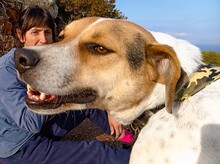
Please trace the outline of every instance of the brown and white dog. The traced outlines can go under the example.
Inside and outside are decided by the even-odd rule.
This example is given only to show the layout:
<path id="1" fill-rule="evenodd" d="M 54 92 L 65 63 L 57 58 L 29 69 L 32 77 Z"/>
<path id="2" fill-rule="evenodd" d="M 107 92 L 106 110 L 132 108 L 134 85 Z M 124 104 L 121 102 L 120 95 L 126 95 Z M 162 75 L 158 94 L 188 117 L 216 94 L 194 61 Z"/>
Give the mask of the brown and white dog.
<path id="1" fill-rule="evenodd" d="M 133 147 L 130 162 L 132 164 L 160 164 L 164 163 L 171 164 L 184 164 L 188 163 L 211 164 L 220 164 L 220 80 L 209 85 L 199 92 L 183 101 L 174 101 L 177 93 L 201 64 L 201 53 L 198 48 L 185 41 L 176 39 L 166 34 L 160 33 L 150 32 L 139 26 L 129 21 L 103 18 L 85 18 L 80 20 L 74 21 L 65 27 L 61 34 L 63 38 L 60 42 L 44 46 L 38 46 L 20 49 L 15 52 L 15 57 L 16 67 L 22 80 L 37 90 L 43 92 L 41 98 L 44 101 L 36 102 L 27 99 L 27 104 L 32 110 L 41 114 L 51 114 L 63 112 L 67 110 L 94 108 L 106 109 L 115 118 L 121 123 L 126 125 L 130 123 L 144 112 L 165 103 L 165 108 L 159 111 L 151 117 L 148 123 L 141 131 Z M 56 95 L 46 101 L 48 95 Z"/>

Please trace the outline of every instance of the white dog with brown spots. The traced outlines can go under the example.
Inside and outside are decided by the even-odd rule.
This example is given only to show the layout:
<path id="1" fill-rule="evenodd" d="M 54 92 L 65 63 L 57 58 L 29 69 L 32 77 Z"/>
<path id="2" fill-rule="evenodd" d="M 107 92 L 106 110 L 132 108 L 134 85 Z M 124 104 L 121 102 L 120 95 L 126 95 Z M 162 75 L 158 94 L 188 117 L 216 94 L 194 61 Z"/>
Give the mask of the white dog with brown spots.
<path id="1" fill-rule="evenodd" d="M 65 27 L 61 34 L 62 40 L 56 43 L 49 45 L 32 47 L 16 50 L 15 55 L 16 67 L 19 73 L 20 78 L 34 89 L 30 89 L 29 95 L 40 91 L 41 93 L 39 103 L 28 98 L 26 100 L 27 105 L 34 111 L 43 114 L 51 114 L 63 112 L 67 110 L 94 108 L 106 109 L 115 118 L 124 125 L 129 124 L 144 112 L 165 103 L 165 107 L 152 116 L 147 124 L 141 131 L 133 147 L 130 162 L 132 164 L 160 164 L 164 163 L 171 164 L 220 164 L 220 81 L 217 77 L 214 82 L 203 87 L 183 100 L 176 99 L 181 91 L 185 91 L 185 84 L 189 81 L 188 78 L 192 76 L 202 63 L 201 59 L 202 55 L 198 48 L 185 41 L 176 39 L 166 34 L 160 33 L 150 32 L 135 24 L 125 20 L 120 20 L 101 18 L 85 18 L 80 20 L 74 21 Z M 219 76 L 219 72 L 217 67 L 213 72 L 217 76 Z"/>

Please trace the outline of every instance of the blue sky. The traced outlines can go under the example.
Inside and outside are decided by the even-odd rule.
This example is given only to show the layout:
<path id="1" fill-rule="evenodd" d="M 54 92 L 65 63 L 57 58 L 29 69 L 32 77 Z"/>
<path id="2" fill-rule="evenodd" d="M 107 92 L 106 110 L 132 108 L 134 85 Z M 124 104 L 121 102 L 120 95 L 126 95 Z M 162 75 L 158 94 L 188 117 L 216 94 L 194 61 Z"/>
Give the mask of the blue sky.
<path id="1" fill-rule="evenodd" d="M 116 0 L 116 8 L 122 12 L 129 20 L 142 26 L 149 30 L 156 31 L 164 32 L 172 35 L 178 38 L 187 40 L 194 44 L 198 46 L 203 50 L 211 50 L 215 51 L 220 52 L 220 0 Z"/>

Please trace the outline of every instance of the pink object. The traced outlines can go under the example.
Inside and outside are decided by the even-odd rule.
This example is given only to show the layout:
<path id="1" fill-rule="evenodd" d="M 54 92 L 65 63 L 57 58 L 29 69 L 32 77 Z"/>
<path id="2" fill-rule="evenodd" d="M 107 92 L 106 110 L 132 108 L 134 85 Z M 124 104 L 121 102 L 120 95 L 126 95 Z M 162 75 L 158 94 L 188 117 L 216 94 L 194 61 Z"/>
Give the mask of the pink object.
<path id="1" fill-rule="evenodd" d="M 129 131 L 125 130 L 124 132 L 124 136 L 123 137 L 119 139 L 119 141 L 127 143 L 132 143 L 134 141 L 134 137 L 132 133 Z"/>

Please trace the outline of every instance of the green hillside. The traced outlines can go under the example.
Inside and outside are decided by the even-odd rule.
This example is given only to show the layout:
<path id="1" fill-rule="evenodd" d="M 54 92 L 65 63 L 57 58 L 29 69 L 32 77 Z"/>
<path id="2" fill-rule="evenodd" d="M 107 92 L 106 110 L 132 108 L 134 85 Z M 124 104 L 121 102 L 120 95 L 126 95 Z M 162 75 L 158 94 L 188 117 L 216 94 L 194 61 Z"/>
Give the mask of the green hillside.
<path id="1" fill-rule="evenodd" d="M 218 65 L 220 66 L 220 53 L 212 51 L 204 51 L 202 52 L 203 54 L 203 60 L 206 64 L 207 63 Z"/>

